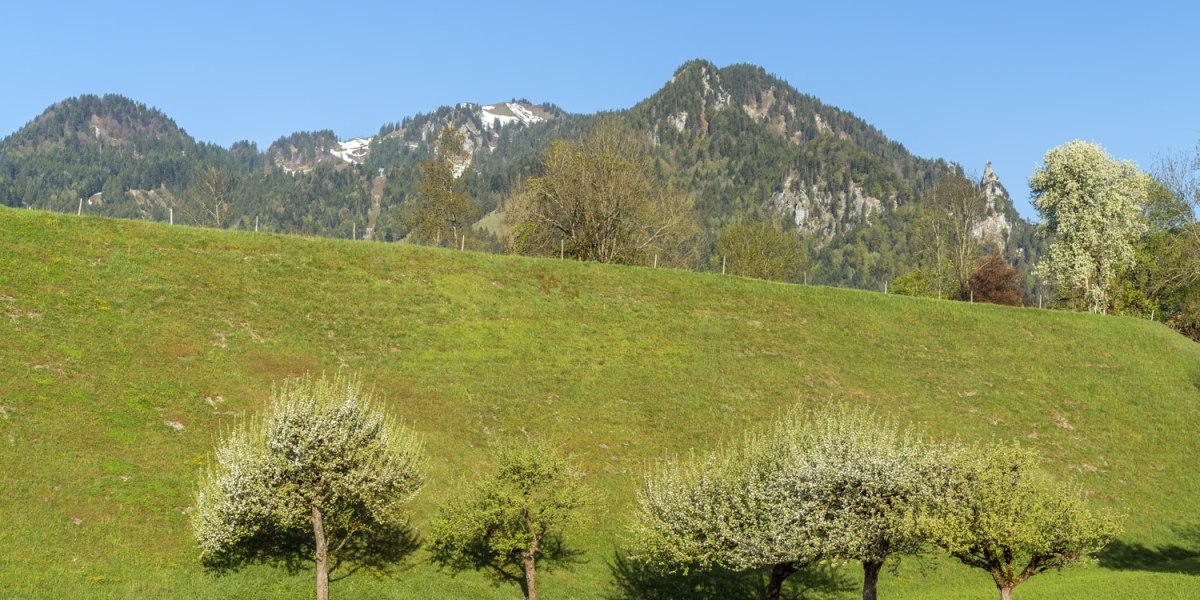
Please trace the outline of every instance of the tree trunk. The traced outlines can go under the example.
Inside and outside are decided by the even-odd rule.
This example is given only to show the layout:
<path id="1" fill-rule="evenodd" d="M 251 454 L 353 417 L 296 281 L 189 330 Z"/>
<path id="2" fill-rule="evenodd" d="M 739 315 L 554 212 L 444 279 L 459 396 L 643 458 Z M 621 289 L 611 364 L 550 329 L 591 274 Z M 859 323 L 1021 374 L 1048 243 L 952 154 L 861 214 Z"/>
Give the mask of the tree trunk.
<path id="1" fill-rule="evenodd" d="M 316 567 L 316 600 L 328 600 L 329 594 L 328 565 L 328 549 L 323 527 L 322 515 L 318 504 L 312 504 L 312 521 L 315 543 L 315 552 L 314 559 Z"/>
<path id="2" fill-rule="evenodd" d="M 1003 600 L 1011 600 L 1012 587 L 999 587 L 1000 599 Z"/>
<path id="3" fill-rule="evenodd" d="M 522 552 L 524 564 L 524 569 L 526 584 L 526 596 L 528 600 L 537 600 L 537 594 L 535 574 L 535 550 L 527 550 Z"/>
<path id="4" fill-rule="evenodd" d="M 782 563 L 774 565 L 767 591 L 767 600 L 779 600 L 784 580 L 798 570 L 793 563 Z"/>
<path id="5" fill-rule="evenodd" d="M 862 596 L 863 600 L 877 600 L 877 588 L 878 576 L 882 566 L 882 561 L 878 562 L 872 562 L 864 561 L 863 565 L 864 569 L 864 575 L 863 592 Z"/>

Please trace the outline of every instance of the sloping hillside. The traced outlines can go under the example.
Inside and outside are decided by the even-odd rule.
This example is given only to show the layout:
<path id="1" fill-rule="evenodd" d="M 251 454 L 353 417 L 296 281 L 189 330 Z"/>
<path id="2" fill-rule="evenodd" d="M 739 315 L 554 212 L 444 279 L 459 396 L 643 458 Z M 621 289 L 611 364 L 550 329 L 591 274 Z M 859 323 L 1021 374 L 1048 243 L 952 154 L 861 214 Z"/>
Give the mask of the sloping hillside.
<path id="1" fill-rule="evenodd" d="M 773 284 L 716 275 L 485 255 L 405 246 L 208 230 L 0 208 L 0 486 L 0 596 L 45 598 L 78 597 L 294 598 L 310 594 L 310 577 L 262 567 L 219 579 L 200 572 L 185 518 L 192 486 L 215 442 L 244 413 L 261 409 L 274 380 L 308 371 L 354 369 L 373 382 L 392 410 L 424 434 L 432 464 L 429 484 L 413 505 L 418 529 L 499 440 L 536 434 L 560 443 L 582 462 L 595 499 L 585 524 L 567 540 L 583 552 L 577 565 L 547 573 L 540 587 L 547 598 L 667 598 L 615 554 L 644 462 L 668 452 L 707 447 L 767 421 L 797 401 L 812 407 L 835 398 L 875 406 L 940 436 L 1023 441 L 1043 449 L 1057 474 L 1080 481 L 1099 502 L 1127 514 L 1125 535 L 1097 568 L 1040 576 L 1020 588 L 1021 598 L 1181 598 L 1196 587 L 1200 555 L 1194 499 L 1200 495 L 1200 347 L 1157 324 L 1138 320 L 905 298 L 857 291 Z M 453 576 L 437 571 L 421 551 L 388 578 L 362 571 L 333 584 L 340 598 L 512 598 L 519 592 L 472 573 Z M 925 577 L 910 564 L 881 584 L 884 598 L 991 598 L 987 577 L 947 563 Z"/>

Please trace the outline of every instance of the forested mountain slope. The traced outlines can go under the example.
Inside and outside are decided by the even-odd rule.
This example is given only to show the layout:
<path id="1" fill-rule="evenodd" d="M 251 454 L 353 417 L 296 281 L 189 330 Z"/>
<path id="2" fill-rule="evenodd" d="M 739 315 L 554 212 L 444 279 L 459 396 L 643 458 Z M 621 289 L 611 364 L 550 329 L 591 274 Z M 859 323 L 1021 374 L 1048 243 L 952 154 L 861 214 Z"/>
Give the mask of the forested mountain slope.
<path id="1" fill-rule="evenodd" d="M 263 152 L 252 142 L 238 142 L 228 149 L 194 140 L 161 112 L 117 95 L 65 99 L 0 143 L 0 204 L 67 212 L 83 209 L 90 214 L 336 237 L 372 235 L 375 240 L 398 241 L 408 234 L 407 212 L 416 205 L 416 164 L 430 156 L 432 141 L 444 126 L 462 130 L 471 168 L 464 171 L 468 190 L 478 204 L 478 219 L 493 214 L 524 179 L 538 173 L 540 153 L 554 140 L 576 136 L 594 117 L 567 113 L 553 105 L 517 100 L 486 105 L 465 103 L 383 125 L 374 136 L 340 140 L 332 131 L 297 132 L 279 138 Z M 929 191 L 935 179 L 963 167 L 916 156 L 855 115 L 827 105 L 752 65 L 716 66 L 700 60 L 685 63 L 661 89 L 621 114 L 652 145 L 656 174 L 689 193 L 708 234 L 695 269 L 713 268 L 711 243 L 721 225 L 742 218 L 777 218 L 789 222 L 808 247 L 813 281 L 872 289 L 929 261 L 915 223 L 930 208 Z M 1031 227 L 1017 213 L 993 173 L 987 225 L 979 234 L 1002 246 L 1008 261 L 1026 269 L 1038 252 Z M 500 251 L 504 243 L 487 232 L 480 232 L 479 248 Z"/>

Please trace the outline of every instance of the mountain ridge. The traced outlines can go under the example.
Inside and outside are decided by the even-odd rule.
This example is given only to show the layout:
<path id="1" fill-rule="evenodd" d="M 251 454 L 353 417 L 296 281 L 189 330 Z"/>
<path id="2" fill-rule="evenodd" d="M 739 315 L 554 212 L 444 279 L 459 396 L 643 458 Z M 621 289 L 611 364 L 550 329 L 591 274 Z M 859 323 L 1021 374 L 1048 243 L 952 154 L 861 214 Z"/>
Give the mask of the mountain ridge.
<path id="1" fill-rule="evenodd" d="M 237 142 L 228 149 L 192 139 L 162 112 L 126 98 L 80 96 L 55 104 L 24 128 L 0 141 L 0 203 L 65 211 L 101 190 L 105 199 L 101 215 L 166 220 L 172 206 L 202 203 L 211 186 L 201 181 L 203 172 L 220 171 L 233 209 L 227 222 L 196 223 L 248 229 L 253 222 L 272 230 L 342 237 L 365 229 L 373 177 L 384 176 L 378 239 L 399 240 L 408 233 L 403 213 L 415 203 L 415 165 L 431 154 L 431 141 L 443 126 L 462 130 L 472 168 L 466 184 L 485 216 L 502 207 L 505 197 L 538 169 L 539 154 L 554 140 L 575 136 L 596 116 L 569 113 L 552 104 L 517 99 L 489 104 L 464 102 L 382 125 L 375 135 L 341 140 L 331 129 L 283 135 L 262 152 L 251 142 Z M 921 265 L 920 251 L 912 247 L 910 220 L 936 177 L 963 169 L 945 160 L 918 157 L 855 114 L 826 104 L 752 64 L 720 67 L 702 59 L 683 63 L 665 84 L 634 106 L 615 112 L 648 138 L 660 177 L 693 194 L 699 217 L 711 233 L 737 218 L 781 218 L 806 240 L 816 282 L 870 288 Z M 990 236 L 1014 263 L 1026 268 L 1036 252 L 1029 224 L 1019 217 L 997 179 L 991 186 Z M 89 140 L 85 126 L 92 121 L 105 126 Z M 482 247 L 500 248 L 500 240 L 492 236 Z M 115 140 L 104 157 L 104 141 Z"/>

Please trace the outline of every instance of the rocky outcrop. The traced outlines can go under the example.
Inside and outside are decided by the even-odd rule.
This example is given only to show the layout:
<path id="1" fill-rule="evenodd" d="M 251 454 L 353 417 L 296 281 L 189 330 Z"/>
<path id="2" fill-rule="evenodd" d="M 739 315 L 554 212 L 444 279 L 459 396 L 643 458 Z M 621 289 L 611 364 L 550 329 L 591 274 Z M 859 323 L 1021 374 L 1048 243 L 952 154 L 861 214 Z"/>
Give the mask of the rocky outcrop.
<path id="1" fill-rule="evenodd" d="M 876 198 L 866 194 L 862 187 L 852 184 L 848 191 L 833 192 L 819 185 L 799 181 L 795 173 L 789 173 L 771 201 L 774 208 L 791 219 L 799 231 L 817 232 L 825 240 L 862 224 L 870 225 L 890 203 L 884 199 Z"/>
<path id="2" fill-rule="evenodd" d="M 994 171 L 990 162 L 985 165 L 983 176 L 978 184 L 987 204 L 987 215 L 974 229 L 973 234 L 982 240 L 985 245 L 993 245 L 1005 251 L 1011 226 L 1007 213 L 1012 204 L 1007 191 Z"/>

